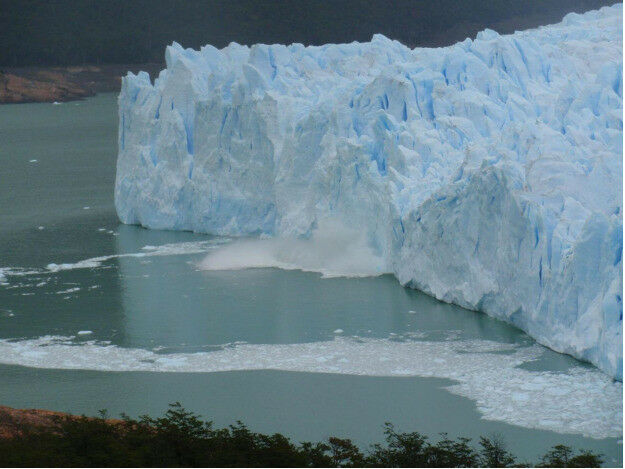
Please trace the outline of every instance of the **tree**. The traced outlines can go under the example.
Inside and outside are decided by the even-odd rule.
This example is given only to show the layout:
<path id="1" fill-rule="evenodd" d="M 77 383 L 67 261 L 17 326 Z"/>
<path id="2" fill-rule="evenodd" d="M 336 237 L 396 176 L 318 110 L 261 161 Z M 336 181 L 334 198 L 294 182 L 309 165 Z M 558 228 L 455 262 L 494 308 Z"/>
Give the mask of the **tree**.
<path id="1" fill-rule="evenodd" d="M 364 457 L 357 446 L 354 445 L 350 439 L 340 439 L 335 437 L 331 437 L 328 439 L 331 462 L 332 467 L 360 467 L 364 465 Z"/>
<path id="2" fill-rule="evenodd" d="M 565 445 L 556 445 L 542 457 L 541 467 L 563 468 L 572 467 L 600 467 L 603 461 L 601 455 L 587 450 L 583 450 L 577 455 L 572 457 L 573 451 L 571 448 Z"/>
<path id="3" fill-rule="evenodd" d="M 435 445 L 430 445 L 427 451 L 427 461 L 429 467 L 476 467 L 479 459 L 477 454 L 469 445 L 470 439 L 462 437 L 455 441 L 448 438 L 446 433 L 442 433 L 442 439 Z"/>
<path id="4" fill-rule="evenodd" d="M 494 435 L 490 438 L 480 437 L 480 444 L 481 448 L 480 457 L 480 464 L 486 467 L 502 468 L 513 466 L 516 460 L 514 456 L 507 451 L 503 438 L 499 435 Z"/>
<path id="5" fill-rule="evenodd" d="M 594 467 L 599 467 L 603 464 L 603 459 L 600 454 L 596 454 L 588 450 L 580 451 L 580 454 L 574 457 L 569 460 L 569 467 L 573 468 Z"/>
<path id="6" fill-rule="evenodd" d="M 426 449 L 428 446 L 427 437 L 417 432 L 407 433 L 397 433 L 392 424 L 387 422 L 385 425 L 385 431 L 387 446 L 386 448 L 378 444 L 374 445 L 372 453 L 370 457 L 373 464 L 385 467 L 424 467 L 427 463 Z"/>

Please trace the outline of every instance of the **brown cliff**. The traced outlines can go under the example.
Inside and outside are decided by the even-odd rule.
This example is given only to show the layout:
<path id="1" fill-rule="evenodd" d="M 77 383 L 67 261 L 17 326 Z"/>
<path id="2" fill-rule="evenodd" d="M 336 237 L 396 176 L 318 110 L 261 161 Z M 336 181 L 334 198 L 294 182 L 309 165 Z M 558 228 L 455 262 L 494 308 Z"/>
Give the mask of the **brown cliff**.
<path id="1" fill-rule="evenodd" d="M 100 92 L 114 92 L 119 91 L 121 83 L 121 77 L 129 71 L 136 73 L 140 70 L 145 70 L 154 78 L 164 65 L 151 63 L 149 64 L 115 65 L 58 67 L 45 68 L 37 67 L 8 68 L 0 70 L 0 104 L 13 103 L 40 102 L 61 102 L 79 99 L 90 96 Z"/>
<path id="2" fill-rule="evenodd" d="M 0 438 L 4 439 L 23 436 L 26 432 L 41 429 L 45 429 L 58 428 L 61 423 L 67 420 L 76 420 L 82 418 L 78 416 L 60 412 L 38 409 L 16 409 L 4 406 L 0 406 Z M 122 420 L 112 419 L 105 420 L 111 424 L 119 424 Z"/>

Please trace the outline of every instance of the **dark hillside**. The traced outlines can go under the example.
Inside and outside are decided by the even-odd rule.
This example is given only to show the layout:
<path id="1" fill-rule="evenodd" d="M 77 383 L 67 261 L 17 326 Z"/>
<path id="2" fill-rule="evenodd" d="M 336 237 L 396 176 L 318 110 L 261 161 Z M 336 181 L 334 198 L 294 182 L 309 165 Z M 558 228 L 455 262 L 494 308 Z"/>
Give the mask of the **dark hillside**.
<path id="1" fill-rule="evenodd" d="M 326 0 L 20 0 L 0 0 L 0 67 L 161 62 L 165 46 L 175 40 L 187 47 L 198 47 L 208 43 L 221 48 L 233 40 L 243 44 L 300 42 L 308 45 L 335 42 L 367 41 L 375 33 L 380 33 L 411 46 L 443 46 L 474 35 L 480 30 L 488 27 L 504 33 L 559 21 L 568 11 L 582 12 L 615 2 L 602 0 Z"/>

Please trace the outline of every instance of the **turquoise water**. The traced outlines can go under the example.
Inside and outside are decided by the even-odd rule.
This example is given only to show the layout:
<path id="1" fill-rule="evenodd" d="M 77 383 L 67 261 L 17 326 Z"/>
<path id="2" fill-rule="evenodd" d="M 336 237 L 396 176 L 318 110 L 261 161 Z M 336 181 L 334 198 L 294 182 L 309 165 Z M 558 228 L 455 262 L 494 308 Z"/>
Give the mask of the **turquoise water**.
<path id="1" fill-rule="evenodd" d="M 563 443 L 603 452 L 611 464 L 622 464 L 621 436 L 610 429 L 590 439 L 582 422 L 596 414 L 620 427 L 622 403 L 603 402 L 619 388 L 593 368 L 539 346 L 519 330 L 484 315 L 437 301 L 419 292 L 402 288 L 393 277 L 324 279 L 317 273 L 271 269 L 204 271 L 197 267 L 207 254 L 232 241 L 199 234 L 148 230 L 118 224 L 113 205 L 117 133 L 116 97 L 103 94 L 84 101 L 61 104 L 0 105 L 0 268 L 4 268 L 0 293 L 0 404 L 18 407 L 38 407 L 89 414 L 106 407 L 111 414 L 159 414 L 169 402 L 178 401 L 223 426 L 239 419 L 258 431 L 282 432 L 298 440 L 317 440 L 332 434 L 352 438 L 363 446 L 382 438 L 382 423 L 391 421 L 404 431 L 420 430 L 434 437 L 440 432 L 473 437 L 500 432 L 520 457 L 534 459 L 554 444 Z M 556 407 L 527 405 L 545 393 L 535 387 L 556 382 L 564 393 L 581 392 L 574 387 L 576 372 L 589 382 L 598 407 L 585 410 L 574 404 Z M 458 366 L 493 367 L 482 390 Z M 533 384 L 519 394 L 496 376 L 515 377 L 515 371 Z M 416 343 L 415 360 L 402 362 L 395 345 Z M 378 350 L 388 365 L 358 359 L 362 350 Z M 460 343 L 466 350 L 443 360 L 437 353 Z M 113 360 L 128 364 L 125 372 L 103 352 L 113 345 Z M 517 409 L 540 409 L 539 419 Z M 293 353 L 275 347 L 296 343 Z M 415 362 L 440 360 L 440 365 Z M 448 389 L 460 381 L 463 389 Z M 300 344 L 314 344 L 302 351 Z M 212 365 L 218 356 L 220 369 Z"/>

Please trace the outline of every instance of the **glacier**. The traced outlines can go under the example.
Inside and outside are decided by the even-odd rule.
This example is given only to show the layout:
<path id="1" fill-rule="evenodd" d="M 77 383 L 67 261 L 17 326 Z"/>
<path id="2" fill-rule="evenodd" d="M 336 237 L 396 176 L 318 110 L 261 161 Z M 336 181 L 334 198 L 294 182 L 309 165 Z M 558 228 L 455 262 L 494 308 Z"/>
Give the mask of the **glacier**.
<path id="1" fill-rule="evenodd" d="M 503 36 L 489 29 L 447 48 L 410 48 L 377 34 L 369 42 L 305 47 L 301 44 L 244 46 L 234 43 L 220 50 L 209 45 L 194 51 L 174 43 L 166 49 L 166 67 L 153 83 L 145 72 L 124 76 L 119 101 L 119 149 L 114 201 L 121 222 L 159 229 L 189 230 L 220 235 L 309 239 L 329 219 L 356 230 L 402 284 L 423 291 L 439 299 L 488 314 L 518 326 L 543 345 L 592 363 L 618 380 L 622 380 L 622 63 L 622 4 L 585 13 L 566 15 L 561 23 Z"/>

